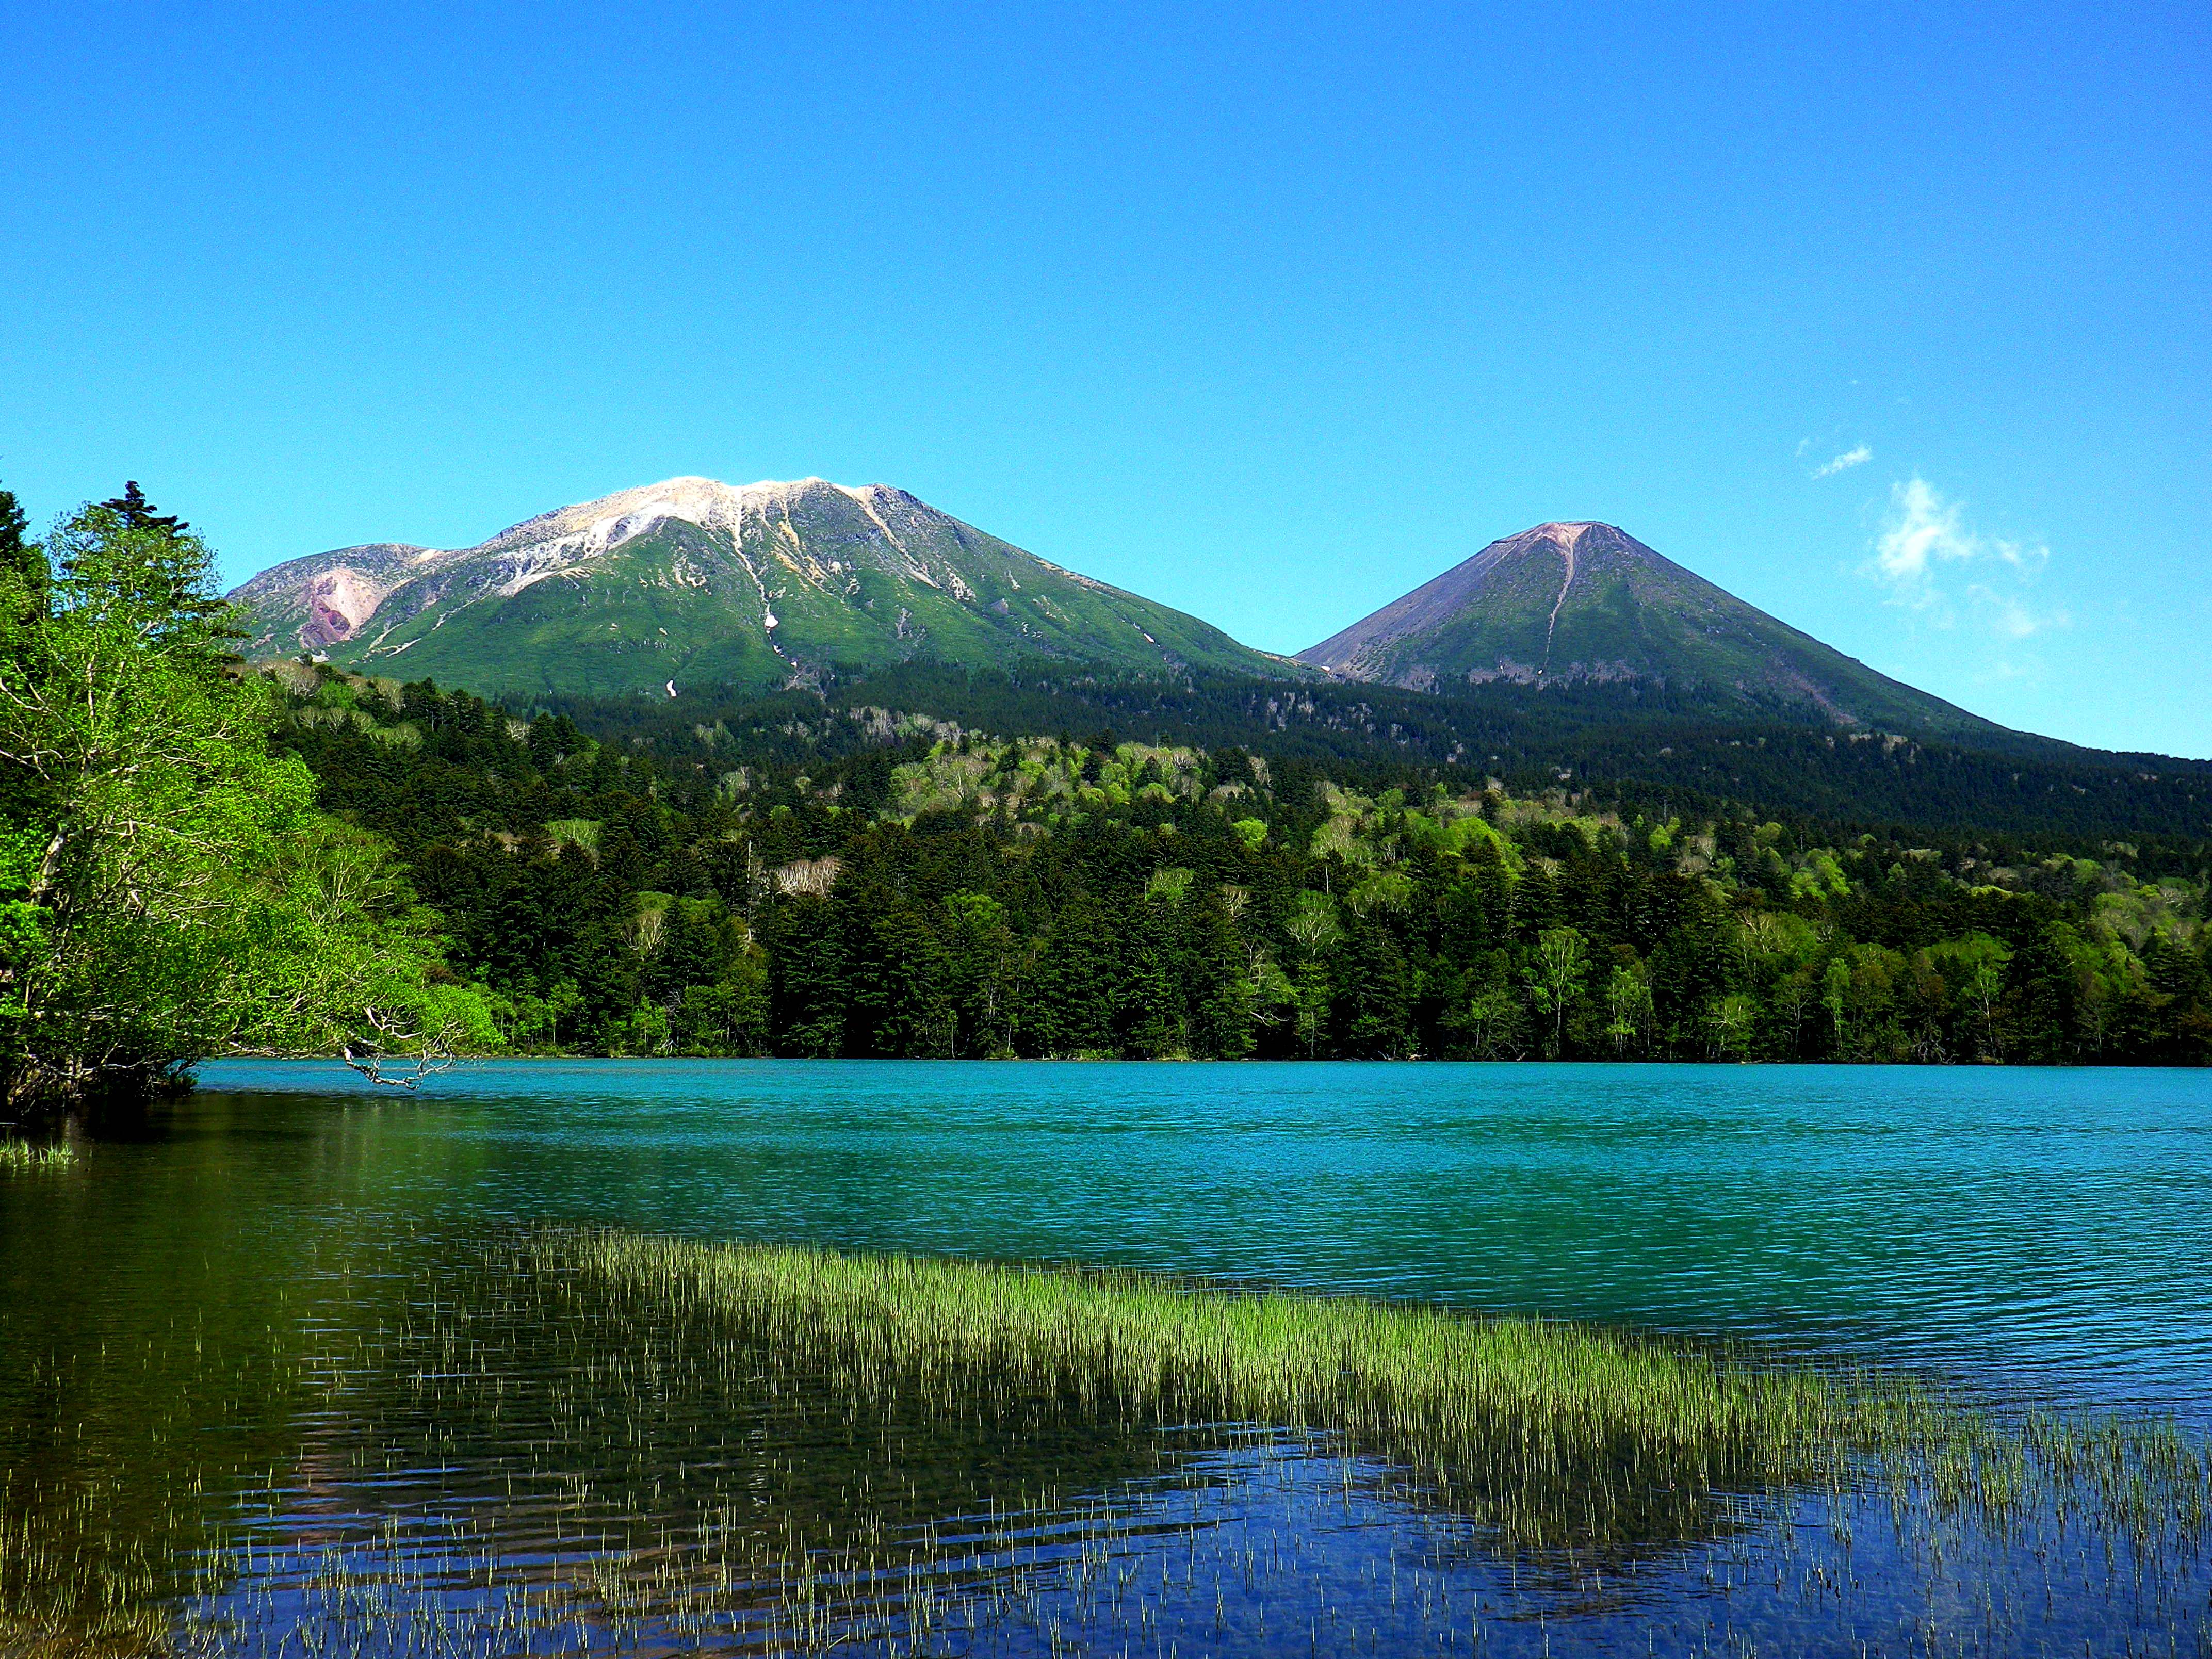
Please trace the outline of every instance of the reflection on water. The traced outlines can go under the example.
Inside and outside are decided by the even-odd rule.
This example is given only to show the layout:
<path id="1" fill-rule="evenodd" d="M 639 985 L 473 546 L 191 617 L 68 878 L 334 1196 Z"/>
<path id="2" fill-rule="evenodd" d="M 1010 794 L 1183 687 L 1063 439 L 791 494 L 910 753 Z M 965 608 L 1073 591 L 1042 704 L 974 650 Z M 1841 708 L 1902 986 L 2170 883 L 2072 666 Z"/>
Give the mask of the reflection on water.
<path id="1" fill-rule="evenodd" d="M 1369 1454 L 1267 1426 L 1103 1419 L 1049 1396 L 854 1388 L 812 1360 L 530 1267 L 515 1230 L 550 1218 L 911 1246 L 921 1232 L 987 1254 L 1107 1257 L 1303 1280 L 1367 1285 L 1415 1280 L 1467 1297 L 1530 1279 L 1476 1249 L 1549 1188 L 1506 1153 L 1534 1133 L 1447 1102 L 1398 1133 L 1364 1127 L 1399 1097 L 1337 1102 L 1341 1163 L 1389 1166 L 1430 1205 L 1425 1225 L 1320 1232 L 1346 1200 L 1322 1171 L 1319 1102 L 1216 1102 L 1223 1133 L 1168 1126 L 1152 1079 L 1194 1068 L 1083 1068 L 1060 1108 L 1109 1120 L 1093 1142 L 1061 1129 L 1044 1152 L 1028 1146 L 1018 1095 L 944 1113 L 929 1081 L 886 1093 L 920 1068 L 883 1067 L 826 1092 L 789 1067 L 780 1109 L 662 1091 L 586 1116 L 538 1095 L 352 1107 L 307 1097 L 202 1098 L 155 1141 L 94 1146 L 68 1180 L 0 1187 L 1 1651 L 41 1629 L 228 1652 L 684 1651 L 808 1645 L 1008 1653 L 2212 1651 L 2212 1581 L 2201 1535 L 2131 1535 L 2037 1512 L 1997 1527 L 1884 1491 L 1680 1490 L 1540 1538 L 1502 1534 L 1493 1510 Z M 2150 1201 L 2112 1192 L 2107 1219 L 2054 1221 L 2106 1302 L 2113 1399 L 2170 1393 L 2203 1341 L 2200 1270 L 2172 1257 L 2154 1297 L 2195 1313 L 2150 1329 L 2127 1311 L 2142 1267 L 2115 1223 Z M 958 1154 L 987 1190 L 1022 1190 L 1015 1148 L 1035 1188 L 1068 1204 L 1082 1164 L 1120 1231 L 1118 1251 L 1080 1249 L 1095 1212 L 1045 1235 L 1042 1201 L 1003 1205 L 1004 1244 L 979 1248 L 985 1218 L 960 1200 L 924 1218 L 939 1164 Z M 1743 1171 L 1646 1194 L 1640 1212 L 1694 1215 L 1717 1257 L 1762 1234 L 1759 1218 L 1718 1212 L 1766 1180 L 1747 1150 Z M 1580 1127 L 1592 1190 L 1629 1190 L 1652 1148 L 1610 1098 Z M 2153 1239 L 2201 1234 L 2179 1109 L 2152 1102 L 2171 1213 L 2149 1222 Z M 2054 1153 L 2094 1200 L 2127 1164 L 2128 1112 L 2117 1108 L 2109 1147 Z M 1922 1316 L 1861 1308 L 1849 1334 L 1853 1351 Z M 1957 1374 L 1965 1334 L 1892 1357 Z M 1690 1327 L 1664 1282 L 1632 1317 Z M 1765 1162 L 1802 1166 L 1786 1104 Z M 1561 1296 L 1565 1312 L 1622 1293 L 1612 1280 Z M 1801 1238 L 1808 1305 L 1823 1306 L 1823 1269 Z M 1117 1107 L 1101 1081 L 1135 1073 L 1140 1091 Z M 2018 1344 L 1998 1378 L 2041 1373 Z M 1719 1106 L 1680 1132 L 1710 1146 Z M 1541 1215 L 1539 1239 L 1571 1233 L 1568 1215 Z M 1820 1320 L 1767 1333 L 1812 1342 Z M 1278 1217 L 1235 1239 L 1231 1218 Z M 1223 1148 L 1200 1182 L 1200 1142 Z M 2000 1240 L 2027 1221 L 1990 1215 Z M 1132 1188 L 1152 1181 L 1150 1220 Z"/>
<path id="2" fill-rule="evenodd" d="M 203 1455 L 200 1412 L 228 1419 L 244 1366 L 186 1367 L 165 1412 L 10 1473 L 14 1516 L 50 1550 L 47 1583 L 12 1584 L 10 1613 L 23 1626 L 154 1635 L 157 1602 L 183 1610 L 174 1636 L 190 1651 L 278 1654 L 312 1633 L 312 1650 L 368 1653 L 834 1650 L 1006 1652 L 1516 1651 L 1638 1646 L 1654 1650 L 2102 1650 L 2127 1639 L 2202 1638 L 2208 1579 L 2202 1537 L 2141 1537 L 2031 1516 L 2006 1528 L 1878 1494 L 1655 1489 L 1651 1502 L 1577 1515 L 1571 1492 L 1542 1497 L 1562 1523 L 1534 1540 L 1498 1524 L 1495 1480 L 1461 1481 L 1455 1502 L 1408 1470 L 1261 1425 L 1146 1424 L 1048 1396 L 895 1382 L 870 1389 L 720 1325 L 537 1270 L 531 1253 L 493 1243 L 471 1255 L 343 1277 L 352 1300 L 321 1324 L 325 1341 L 260 1370 L 260 1383 L 289 1398 L 289 1431 L 265 1433 L 244 1462 Z M 146 1490 L 108 1484 L 116 1470 L 162 1466 L 164 1479 Z M 96 1606 L 105 1582 L 125 1589 L 120 1606 Z"/>

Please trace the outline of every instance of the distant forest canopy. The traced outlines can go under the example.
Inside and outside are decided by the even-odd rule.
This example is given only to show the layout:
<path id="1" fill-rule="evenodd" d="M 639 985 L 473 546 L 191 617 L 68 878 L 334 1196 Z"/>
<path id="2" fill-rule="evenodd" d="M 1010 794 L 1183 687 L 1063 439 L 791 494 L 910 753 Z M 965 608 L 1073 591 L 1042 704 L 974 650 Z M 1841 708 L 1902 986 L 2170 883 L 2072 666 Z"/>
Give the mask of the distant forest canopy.
<path id="1" fill-rule="evenodd" d="M 388 840 L 447 927 L 451 970 L 484 988 L 504 1043 L 516 1051 L 875 1056 L 1413 1057 L 2203 1063 L 2212 1054 L 2206 917 L 2212 765 L 2087 751 L 2011 735 L 1969 750 L 1774 722 L 1733 724 L 1649 689 L 1492 687 L 1453 698 L 1382 688 L 1237 680 L 1106 681 L 1059 669 L 984 676 L 918 665 L 760 698 L 547 702 L 524 715 L 465 695 L 287 663 L 282 745 L 315 773 L 323 808 Z"/>
<path id="2" fill-rule="evenodd" d="M 2212 838 L 2212 761 L 2087 750 L 2033 734 L 1997 730 L 1967 741 L 1938 743 L 1806 721 L 1802 705 L 1773 702 L 1765 719 L 1747 720 L 1741 697 L 1643 682 L 1535 687 L 1502 682 L 1437 693 L 1370 684 L 1188 674 L 1168 678 L 1107 677 L 1063 663 L 1034 662 L 1017 674 L 915 661 L 769 697 L 688 693 L 672 700 L 538 698 L 534 709 L 570 714 L 586 730 L 690 764 L 700 729 L 743 732 L 750 754 L 801 764 L 811 755 L 854 752 L 879 742 L 865 723 L 823 723 L 824 710 L 918 709 L 975 732 L 1120 735 L 1210 750 L 1238 746 L 1360 775 L 1377 785 L 1501 781 L 1518 793 L 1581 787 L 1705 814 L 1799 815 L 1831 833 L 1888 832 L 2003 837 L 2092 851 L 2111 838 L 2131 842 L 2152 871 L 2201 869 Z"/>

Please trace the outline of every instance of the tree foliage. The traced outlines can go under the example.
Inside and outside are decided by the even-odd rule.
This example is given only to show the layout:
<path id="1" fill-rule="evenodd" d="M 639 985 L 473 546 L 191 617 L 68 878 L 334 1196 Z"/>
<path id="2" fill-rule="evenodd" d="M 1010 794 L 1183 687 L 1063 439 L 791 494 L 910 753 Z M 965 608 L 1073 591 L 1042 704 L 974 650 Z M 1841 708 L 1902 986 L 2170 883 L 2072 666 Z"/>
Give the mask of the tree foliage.
<path id="1" fill-rule="evenodd" d="M 990 737 L 939 715 L 792 696 L 740 725 L 572 703 L 525 719 L 464 693 L 288 665 L 289 744 L 311 763 L 326 808 L 392 839 L 450 928 L 457 966 L 491 988 L 504 1034 L 517 1048 L 629 1053 L 951 1057 L 988 1055 L 2201 1062 L 2212 1054 L 2203 846 L 2093 840 L 1867 830 L 1717 805 L 1700 816 L 1559 783 L 1529 792 L 1285 747 L 1132 744 L 1112 734 Z"/>
<path id="2" fill-rule="evenodd" d="M 316 781 L 295 756 L 271 751 L 274 688 L 237 670 L 228 612 L 216 594 L 209 549 L 180 520 L 155 512 L 134 483 L 119 498 L 79 509 L 42 545 L 22 539 L 18 519 L 0 563 L 0 1070 L 11 1105 L 31 1109 L 155 1088 L 206 1056 L 234 1051 L 325 1052 L 448 1045 L 482 1028 L 470 994 L 441 979 L 437 940 L 403 872 L 375 839 L 316 811 Z"/>

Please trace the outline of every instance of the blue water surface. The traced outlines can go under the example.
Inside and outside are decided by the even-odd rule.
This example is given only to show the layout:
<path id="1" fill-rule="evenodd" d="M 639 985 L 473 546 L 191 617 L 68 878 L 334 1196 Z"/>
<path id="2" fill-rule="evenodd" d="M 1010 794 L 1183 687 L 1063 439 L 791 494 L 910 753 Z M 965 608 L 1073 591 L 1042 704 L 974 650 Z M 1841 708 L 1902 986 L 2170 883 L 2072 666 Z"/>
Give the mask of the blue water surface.
<path id="1" fill-rule="evenodd" d="M 337 1208 L 410 1226 L 581 1223 L 848 1247 L 1119 1264 L 1509 1310 L 1838 1352 L 1921 1370 L 1992 1398 L 2164 1407 L 2212 1422 L 2212 1073 L 2148 1070 L 1385 1064 L 1232 1065 L 578 1060 L 465 1063 L 409 1092 L 372 1085 L 332 1062 L 213 1063 L 161 1137 L 128 1152 L 154 1163 L 222 1142 L 228 1179 L 248 1181 L 264 1224 L 279 1230 Z"/>

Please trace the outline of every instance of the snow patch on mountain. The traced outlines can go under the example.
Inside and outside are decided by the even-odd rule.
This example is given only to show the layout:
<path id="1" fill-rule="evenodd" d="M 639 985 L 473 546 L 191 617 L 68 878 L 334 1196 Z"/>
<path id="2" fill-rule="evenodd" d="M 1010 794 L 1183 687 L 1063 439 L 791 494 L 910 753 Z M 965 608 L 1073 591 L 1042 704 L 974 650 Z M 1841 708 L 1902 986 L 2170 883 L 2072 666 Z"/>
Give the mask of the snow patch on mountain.
<path id="1" fill-rule="evenodd" d="M 287 654 L 303 647 L 356 665 L 436 634 L 410 660 L 422 672 L 483 684 L 628 684 L 658 691 L 670 677 L 654 659 L 685 664 L 691 680 L 757 677 L 761 660 L 780 659 L 792 675 L 943 652 L 948 659 L 993 665 L 1029 653 L 1121 663 L 1133 647 L 1128 625 L 1162 656 L 1260 669 L 1271 661 L 1167 609 L 1036 557 L 884 484 L 846 485 L 816 477 L 738 485 L 681 476 L 557 508 L 513 525 L 471 548 L 434 549 L 376 544 L 310 556 L 261 573 L 234 593 L 250 617 L 249 653 Z M 1008 600 L 1018 600 L 1042 629 L 1020 623 Z"/>

